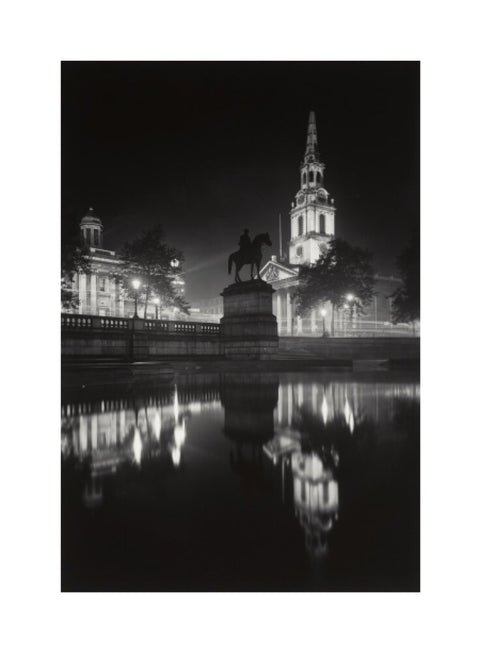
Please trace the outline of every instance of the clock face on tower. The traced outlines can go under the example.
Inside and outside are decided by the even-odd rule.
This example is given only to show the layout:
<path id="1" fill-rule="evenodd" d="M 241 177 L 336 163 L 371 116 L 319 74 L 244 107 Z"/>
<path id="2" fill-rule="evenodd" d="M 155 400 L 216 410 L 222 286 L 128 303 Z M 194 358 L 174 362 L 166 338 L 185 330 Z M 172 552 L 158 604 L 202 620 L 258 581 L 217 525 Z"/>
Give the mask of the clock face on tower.
<path id="1" fill-rule="evenodd" d="M 319 247 L 321 255 L 325 255 L 328 249 L 328 247 L 325 243 L 321 243 Z"/>
<path id="2" fill-rule="evenodd" d="M 300 205 L 304 203 L 305 197 L 303 194 L 299 194 L 297 198 L 297 204 Z"/>

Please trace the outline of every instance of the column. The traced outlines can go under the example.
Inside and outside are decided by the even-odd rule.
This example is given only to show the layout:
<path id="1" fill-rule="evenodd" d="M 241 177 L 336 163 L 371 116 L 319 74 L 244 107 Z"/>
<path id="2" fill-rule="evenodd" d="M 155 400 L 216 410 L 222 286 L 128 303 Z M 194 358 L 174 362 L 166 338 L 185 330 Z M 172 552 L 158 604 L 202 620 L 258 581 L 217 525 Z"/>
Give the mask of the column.
<path id="1" fill-rule="evenodd" d="M 303 322 L 302 318 L 298 316 L 297 319 L 297 334 L 301 334 L 303 331 Z"/>
<path id="2" fill-rule="evenodd" d="M 80 273 L 78 276 L 79 300 L 79 314 L 86 314 L 86 307 L 87 299 L 86 294 L 87 290 L 86 285 L 86 274 Z"/>
<path id="3" fill-rule="evenodd" d="M 316 333 L 316 311 L 314 308 L 311 312 L 311 330 L 312 334 Z"/>
<path id="4" fill-rule="evenodd" d="M 276 313 L 279 335 L 281 331 L 281 321 L 282 317 L 281 308 L 281 295 L 279 291 L 277 291 L 275 301 L 276 299 Z"/>
<path id="5" fill-rule="evenodd" d="M 90 304 L 90 308 L 91 314 L 97 314 L 97 274 L 92 274 L 90 278 L 90 298 L 91 296 Z"/>
<path id="6" fill-rule="evenodd" d="M 107 277 L 107 283 L 109 284 L 110 294 L 110 315 L 117 316 L 117 301 L 116 297 L 117 289 L 117 285 L 115 281 L 109 277 Z"/>
<path id="7" fill-rule="evenodd" d="M 291 295 L 289 291 L 287 291 L 286 296 L 286 321 L 287 319 L 286 327 L 286 331 L 287 335 L 291 335 L 292 333 L 292 308 Z"/>
<path id="8" fill-rule="evenodd" d="M 124 299 L 122 295 L 120 286 L 120 282 L 117 278 L 115 281 L 116 310 L 116 316 L 124 317 Z"/>

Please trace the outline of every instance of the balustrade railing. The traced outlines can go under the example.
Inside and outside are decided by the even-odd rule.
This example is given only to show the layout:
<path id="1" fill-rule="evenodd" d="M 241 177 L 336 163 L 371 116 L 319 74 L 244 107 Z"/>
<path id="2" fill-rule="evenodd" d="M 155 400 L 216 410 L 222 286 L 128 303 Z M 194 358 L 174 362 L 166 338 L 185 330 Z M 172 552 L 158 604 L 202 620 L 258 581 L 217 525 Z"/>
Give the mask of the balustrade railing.
<path id="1" fill-rule="evenodd" d="M 103 331 L 123 331 L 146 332 L 159 334 L 180 335 L 196 335 L 204 336 L 220 334 L 220 325 L 213 323 L 160 320 L 146 320 L 138 318 L 126 318 L 106 316 L 87 315 L 67 314 L 65 313 L 61 315 L 61 324 L 62 330 L 69 331 L 82 331 L 88 329 L 99 329 Z"/>
<path id="2" fill-rule="evenodd" d="M 112 329 L 116 330 L 123 329 L 129 329 L 129 320 L 124 318 L 108 317 L 100 317 L 100 324 L 101 328 L 106 329 Z"/>
<path id="3" fill-rule="evenodd" d="M 144 320 L 144 329 L 148 331 L 159 332 L 168 332 L 168 328 L 169 322 L 165 320 Z"/>
<path id="4" fill-rule="evenodd" d="M 91 316 L 65 314 L 62 314 L 61 319 L 61 327 L 71 329 L 85 329 L 92 328 L 93 320 Z"/>

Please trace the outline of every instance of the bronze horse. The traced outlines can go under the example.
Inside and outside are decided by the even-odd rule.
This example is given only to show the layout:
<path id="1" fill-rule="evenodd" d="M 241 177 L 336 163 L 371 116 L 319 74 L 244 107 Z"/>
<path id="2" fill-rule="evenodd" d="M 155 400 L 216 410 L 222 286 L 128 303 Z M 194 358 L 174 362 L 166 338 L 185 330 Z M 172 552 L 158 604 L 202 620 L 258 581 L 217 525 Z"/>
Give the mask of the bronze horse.
<path id="1" fill-rule="evenodd" d="M 267 233 L 263 233 L 256 236 L 246 251 L 239 250 L 231 254 L 228 260 L 228 273 L 231 274 L 232 263 L 235 263 L 235 282 L 241 282 L 239 272 L 242 267 L 247 264 L 251 264 L 251 279 L 254 280 L 254 265 L 257 269 L 257 274 L 259 277 L 260 268 L 262 257 L 262 244 L 272 246 L 269 234 Z"/>

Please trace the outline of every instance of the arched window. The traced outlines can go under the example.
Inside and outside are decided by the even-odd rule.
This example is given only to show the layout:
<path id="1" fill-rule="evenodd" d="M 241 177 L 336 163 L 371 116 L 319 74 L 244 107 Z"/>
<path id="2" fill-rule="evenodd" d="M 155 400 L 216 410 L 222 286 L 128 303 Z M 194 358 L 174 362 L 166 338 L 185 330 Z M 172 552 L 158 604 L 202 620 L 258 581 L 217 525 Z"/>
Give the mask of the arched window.
<path id="1" fill-rule="evenodd" d="M 299 236 L 303 234 L 303 217 L 301 214 L 298 218 L 298 234 Z"/>
<path id="2" fill-rule="evenodd" d="M 320 232 L 321 234 L 325 234 L 325 216 L 324 214 L 320 214 Z"/>
<path id="3" fill-rule="evenodd" d="M 321 182 L 321 175 L 319 171 L 317 171 L 316 178 L 317 185 L 318 184 L 322 183 Z"/>
<path id="4" fill-rule="evenodd" d="M 91 245 L 92 244 L 91 235 L 91 230 L 92 229 L 88 228 L 86 230 L 86 243 L 87 245 Z"/>
<path id="5" fill-rule="evenodd" d="M 99 233 L 98 229 L 94 229 L 93 233 L 94 237 L 94 245 L 97 246 L 99 245 Z"/>
<path id="6" fill-rule="evenodd" d="M 308 179 L 310 183 L 314 181 L 314 174 L 312 170 L 310 170 L 308 174 Z"/>
<path id="7" fill-rule="evenodd" d="M 302 176 L 302 184 L 305 185 L 306 183 L 306 173 L 304 172 Z"/>

